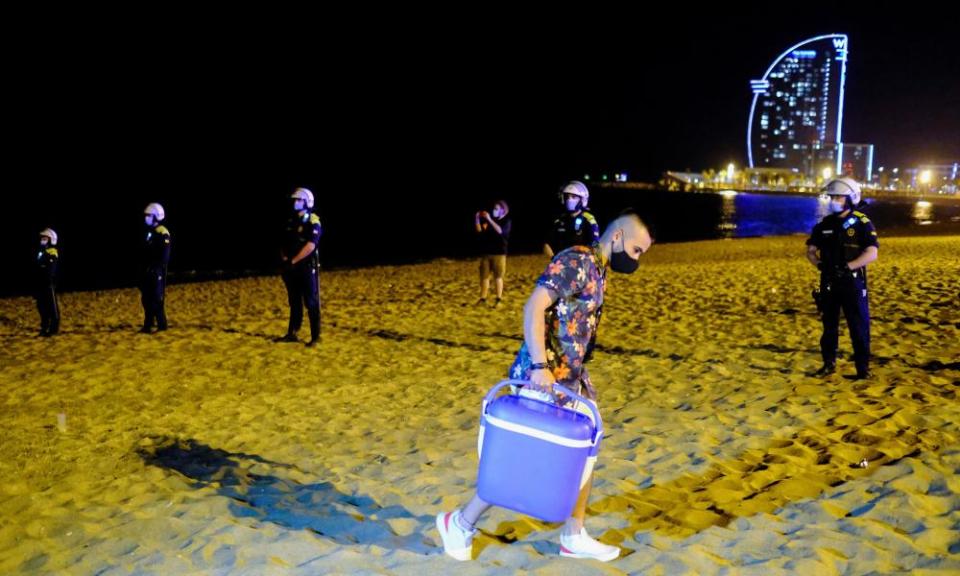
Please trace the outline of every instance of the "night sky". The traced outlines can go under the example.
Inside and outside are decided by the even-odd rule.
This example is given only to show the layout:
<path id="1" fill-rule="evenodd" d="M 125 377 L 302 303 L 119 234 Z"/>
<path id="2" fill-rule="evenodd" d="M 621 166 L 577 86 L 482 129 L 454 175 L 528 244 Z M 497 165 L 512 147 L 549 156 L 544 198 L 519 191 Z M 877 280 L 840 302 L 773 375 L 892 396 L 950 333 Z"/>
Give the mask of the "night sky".
<path id="1" fill-rule="evenodd" d="M 388 244 L 384 231 L 431 240 L 422 230 L 443 219 L 470 217 L 477 204 L 496 196 L 539 195 L 551 204 L 559 183 L 587 172 L 625 170 L 633 179 L 655 181 L 663 171 L 743 165 L 750 79 L 759 78 L 772 60 L 791 44 L 818 34 L 838 32 L 851 36 L 843 140 L 875 144 L 875 167 L 960 159 L 960 19 L 953 10 L 910 3 L 911 14 L 875 3 L 838 15 L 811 4 L 807 16 L 789 17 L 769 4 L 704 13 L 702 8 L 596 14 L 554 14 L 419 12 L 409 7 L 391 14 L 369 5 L 361 14 L 288 14 L 282 19 L 252 12 L 215 14 L 82 14 L 86 18 L 128 23 L 82 28 L 67 14 L 22 22 L 26 40 L 14 47 L 6 72 L 7 181 L 1 231 L 3 268 L 18 271 L 43 226 L 59 227 L 87 254 L 129 259 L 128 236 L 137 234 L 142 206 L 155 199 L 167 203 L 172 218 L 179 212 L 179 231 L 208 252 L 225 243 L 230 266 L 261 266 L 262 260 L 246 262 L 235 247 L 267 242 L 290 189 L 299 184 L 313 188 L 328 219 L 338 213 L 353 250 L 367 263 Z"/>

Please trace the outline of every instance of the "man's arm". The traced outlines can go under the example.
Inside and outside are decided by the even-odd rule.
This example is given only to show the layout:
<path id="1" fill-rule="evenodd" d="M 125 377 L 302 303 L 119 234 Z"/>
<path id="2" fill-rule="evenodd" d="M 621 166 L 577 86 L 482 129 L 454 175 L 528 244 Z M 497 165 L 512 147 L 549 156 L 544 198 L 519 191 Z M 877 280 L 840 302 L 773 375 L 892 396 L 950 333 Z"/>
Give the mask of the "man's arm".
<path id="1" fill-rule="evenodd" d="M 818 254 L 819 250 L 816 246 L 812 245 L 807 245 L 807 250 L 806 255 L 808 260 L 815 266 L 819 267 L 820 261 Z"/>
<path id="2" fill-rule="evenodd" d="M 877 260 L 878 256 L 878 248 L 875 246 L 868 246 L 857 258 L 847 263 L 847 267 L 851 270 L 855 270 L 865 266 Z"/>
<path id="3" fill-rule="evenodd" d="M 311 215 L 311 226 L 312 226 L 310 239 L 290 261 L 290 265 L 295 265 L 299 262 L 308 257 L 315 251 L 319 243 L 322 231 L 322 229 L 319 218 L 315 215 Z"/>
<path id="4" fill-rule="evenodd" d="M 291 260 L 291 265 L 294 265 L 308 256 L 313 253 L 317 246 L 315 242 L 308 242 L 301 249 Z"/>
<path id="5" fill-rule="evenodd" d="M 484 216 L 491 227 L 497 234 L 502 234 L 502 229 L 498 223 L 491 217 L 489 213 L 484 213 Z"/>
<path id="6" fill-rule="evenodd" d="M 543 286 L 537 286 L 524 306 L 524 338 L 532 363 L 547 363 L 545 339 L 545 312 L 557 300 L 557 295 L 551 290 Z M 535 386 L 550 387 L 555 380 L 551 370 L 536 370 L 531 372 L 531 381 Z"/>

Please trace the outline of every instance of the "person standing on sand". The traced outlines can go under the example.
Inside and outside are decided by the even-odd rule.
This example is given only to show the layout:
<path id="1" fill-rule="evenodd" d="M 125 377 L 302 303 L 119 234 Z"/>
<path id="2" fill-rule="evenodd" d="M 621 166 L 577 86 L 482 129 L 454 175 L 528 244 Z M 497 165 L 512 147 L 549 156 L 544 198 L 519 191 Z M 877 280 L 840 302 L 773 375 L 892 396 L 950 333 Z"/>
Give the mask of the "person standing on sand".
<path id="1" fill-rule="evenodd" d="M 37 272 L 34 293 L 41 320 L 41 325 L 39 336 L 48 337 L 57 334 L 59 330 L 60 316 L 56 293 L 56 285 L 59 265 L 58 236 L 54 230 L 47 228 L 40 232 L 40 244 L 37 256 Z"/>
<path id="2" fill-rule="evenodd" d="M 551 257 L 565 249 L 577 245 L 589 247 L 600 240 L 599 224 L 593 214 L 587 210 L 589 199 L 589 191 L 585 184 L 579 181 L 570 181 L 562 190 L 560 197 L 565 209 L 564 213 L 555 219 L 551 229 L 550 236 L 544 247 L 544 252 Z"/>
<path id="3" fill-rule="evenodd" d="M 314 205 L 314 195 L 308 188 L 298 188 L 290 195 L 292 212 L 287 221 L 281 253 L 281 258 L 283 265 L 282 278 L 287 291 L 290 313 L 287 334 L 279 340 L 285 342 L 298 342 L 297 333 L 302 325 L 304 304 L 306 306 L 310 325 L 311 339 L 306 345 L 311 348 L 319 343 L 320 335 L 319 253 L 318 249 L 321 233 L 321 225 L 320 218 L 312 212 Z"/>
<path id="4" fill-rule="evenodd" d="M 144 321 L 140 333 L 150 334 L 155 320 L 158 331 L 164 331 L 168 328 L 165 310 L 165 290 L 171 245 L 171 236 L 169 231 L 162 223 L 165 218 L 165 210 L 159 203 L 151 203 L 143 210 L 146 228 L 143 250 L 143 260 L 144 266 L 140 280 L 141 301 L 144 309 Z"/>
<path id="5" fill-rule="evenodd" d="M 498 307 L 502 300 L 508 243 L 511 230 L 511 220 L 508 215 L 509 207 L 505 201 L 500 200 L 495 203 L 491 213 L 481 210 L 475 214 L 475 229 L 480 238 L 482 253 L 480 264 L 480 297 L 476 304 L 485 304 L 489 292 L 491 276 L 495 280 L 496 299 L 493 307 Z"/>
<path id="6" fill-rule="evenodd" d="M 632 274 L 639 266 L 639 257 L 648 251 L 653 241 L 646 226 L 636 214 L 630 213 L 619 217 L 608 226 L 599 242 L 590 247 L 575 246 L 559 252 L 546 267 L 524 308 L 524 341 L 508 373 L 508 378 L 528 380 L 528 384 L 521 389 L 521 395 L 550 398 L 555 381 L 596 402 L 597 394 L 584 364 L 589 361 L 602 307 L 608 266 L 618 273 Z M 457 560 L 470 560 L 472 556 L 472 541 L 476 531 L 475 524 L 490 505 L 475 495 L 464 508 L 437 514 L 436 523 L 446 553 Z M 601 543 L 588 535 L 584 527 L 585 514 L 593 474 L 581 490 L 572 515 L 565 523 L 560 538 L 560 556 L 611 561 L 619 556 L 619 548 Z M 529 490 L 549 490 L 550 486 L 529 486 Z"/>
<path id="7" fill-rule="evenodd" d="M 842 308 L 850 333 L 856 368 L 855 380 L 869 378 L 870 328 L 866 266 L 877 259 L 879 244 L 876 229 L 868 217 L 854 208 L 860 204 L 861 192 L 859 184 L 849 177 L 833 179 L 824 187 L 824 192 L 830 199 L 830 213 L 816 225 L 806 243 L 808 260 L 820 270 L 819 304 L 823 328 L 820 344 L 823 366 L 813 375 L 826 376 L 835 373 L 839 331 L 839 316 Z"/>

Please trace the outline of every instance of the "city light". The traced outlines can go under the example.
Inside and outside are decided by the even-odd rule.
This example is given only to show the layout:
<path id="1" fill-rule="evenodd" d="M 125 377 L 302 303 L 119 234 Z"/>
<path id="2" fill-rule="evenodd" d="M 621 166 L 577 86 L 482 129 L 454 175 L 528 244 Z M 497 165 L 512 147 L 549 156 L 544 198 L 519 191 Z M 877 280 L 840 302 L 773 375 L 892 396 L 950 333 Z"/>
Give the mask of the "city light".
<path id="1" fill-rule="evenodd" d="M 729 163 L 726 169 L 727 175 L 727 180 L 731 182 L 734 178 L 735 170 L 735 166 L 733 163 Z"/>
<path id="2" fill-rule="evenodd" d="M 931 170 L 923 170 L 919 175 L 919 180 L 921 184 L 926 184 L 930 183 L 931 179 Z"/>
<path id="3" fill-rule="evenodd" d="M 822 176 L 824 180 L 828 180 L 832 177 L 833 173 L 832 169 L 829 167 L 825 167 L 822 171 Z"/>

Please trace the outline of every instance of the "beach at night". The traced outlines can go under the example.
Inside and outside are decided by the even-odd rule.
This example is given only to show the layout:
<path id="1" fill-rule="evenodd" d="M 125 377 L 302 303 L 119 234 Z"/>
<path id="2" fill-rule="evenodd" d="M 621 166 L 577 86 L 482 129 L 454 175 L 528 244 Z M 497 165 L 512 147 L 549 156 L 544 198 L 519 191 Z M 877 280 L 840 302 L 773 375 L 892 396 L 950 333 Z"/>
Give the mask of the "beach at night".
<path id="1" fill-rule="evenodd" d="M 476 260 L 450 260 L 325 272 L 321 281 L 323 338 L 319 348 L 273 341 L 286 327 L 286 295 L 277 276 L 169 286 L 167 292 L 168 332 L 139 335 L 139 296 L 134 289 L 66 293 L 60 298 L 64 319 L 57 338 L 35 338 L 36 311 L 30 298 L 0 299 L 0 427 L 0 573 L 101 574 L 382 574 L 561 574 L 783 574 L 950 573 L 960 570 L 960 266 L 960 236 L 884 238 L 881 258 L 870 267 L 873 378 L 854 381 L 849 335 L 841 332 L 837 374 L 823 379 L 810 376 L 819 366 L 819 320 L 810 294 L 818 273 L 803 257 L 803 235 L 656 245 L 632 276 L 611 276 L 592 372 L 606 428 L 585 525 L 598 540 L 621 547 L 621 557 L 608 564 L 557 558 L 557 526 L 497 508 L 479 522 L 472 563 L 458 564 L 443 554 L 433 517 L 462 504 L 476 484 L 478 418 L 482 396 L 505 375 L 522 341 L 522 304 L 549 259 L 535 255 L 509 257 L 504 303 L 496 309 L 476 304 Z"/>

